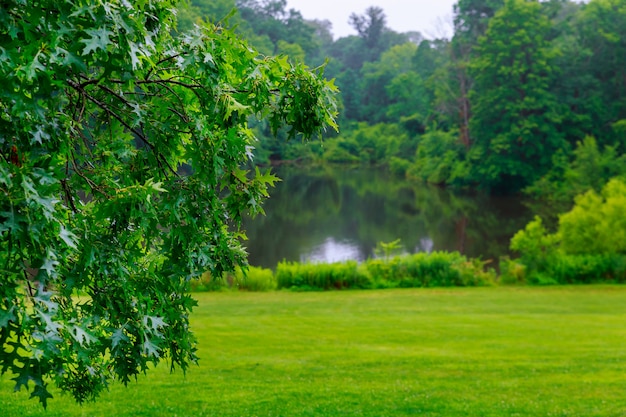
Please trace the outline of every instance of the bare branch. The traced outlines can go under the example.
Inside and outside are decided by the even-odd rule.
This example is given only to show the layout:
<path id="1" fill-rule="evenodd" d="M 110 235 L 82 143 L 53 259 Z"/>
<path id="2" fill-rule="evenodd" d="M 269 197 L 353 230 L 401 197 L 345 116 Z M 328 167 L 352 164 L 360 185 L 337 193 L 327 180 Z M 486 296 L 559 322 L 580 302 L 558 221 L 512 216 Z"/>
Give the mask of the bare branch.
<path id="1" fill-rule="evenodd" d="M 152 149 L 155 149 L 154 145 L 145 137 L 142 132 L 131 126 L 120 116 L 115 112 L 110 109 L 106 104 L 100 101 L 96 98 L 92 96 L 83 89 L 81 85 L 72 80 L 68 80 L 68 83 L 82 94 L 88 99 L 102 109 L 108 114 L 117 120 L 125 127 L 136 135 L 145 143 Z"/>

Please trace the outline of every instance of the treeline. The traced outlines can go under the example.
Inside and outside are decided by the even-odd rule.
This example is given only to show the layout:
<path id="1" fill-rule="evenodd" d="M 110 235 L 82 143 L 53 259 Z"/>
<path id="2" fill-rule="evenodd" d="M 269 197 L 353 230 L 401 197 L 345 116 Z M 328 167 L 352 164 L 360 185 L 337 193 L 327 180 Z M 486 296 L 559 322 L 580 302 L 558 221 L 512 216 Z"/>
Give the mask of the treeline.
<path id="1" fill-rule="evenodd" d="M 286 8 L 286 0 L 195 0 L 181 12 L 181 28 L 190 27 L 195 19 L 221 20 L 236 8 L 225 24 L 234 25 L 263 54 L 283 54 L 317 68 L 327 60 L 325 75 L 334 79 L 341 91 L 341 134 L 324 137 L 322 144 L 304 145 L 297 140 L 286 141 L 284 136 L 272 137 L 267 126 L 255 125 L 260 141 L 257 158 L 260 163 L 275 160 L 320 160 L 338 163 L 361 163 L 384 166 L 402 176 L 438 184 L 480 187 L 496 192 L 512 193 L 523 189 L 535 195 L 568 198 L 591 187 L 597 190 L 610 178 L 626 173 L 624 154 L 626 135 L 626 0 L 592 0 L 586 3 L 563 0 L 538 1 L 520 0 L 459 0 L 453 8 L 453 34 L 450 39 L 425 39 L 418 33 L 396 33 L 387 26 L 383 8 L 373 7 L 349 17 L 357 35 L 334 39 L 329 21 L 306 21 L 298 11 Z"/>

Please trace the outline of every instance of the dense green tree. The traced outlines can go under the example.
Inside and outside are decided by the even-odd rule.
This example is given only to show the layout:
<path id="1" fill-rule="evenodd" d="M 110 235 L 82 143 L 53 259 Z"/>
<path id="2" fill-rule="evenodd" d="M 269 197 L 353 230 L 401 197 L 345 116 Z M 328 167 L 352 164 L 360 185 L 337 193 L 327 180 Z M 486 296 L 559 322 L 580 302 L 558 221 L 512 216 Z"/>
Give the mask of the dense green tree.
<path id="1" fill-rule="evenodd" d="M 340 38 L 333 43 L 329 48 L 329 57 L 338 64 L 337 67 L 337 75 L 343 71 L 348 70 L 358 71 L 369 58 L 368 58 L 367 54 L 363 53 L 365 47 L 363 39 L 357 36 L 349 36 Z"/>
<path id="2" fill-rule="evenodd" d="M 334 125 L 333 87 L 302 65 L 292 66 L 286 59 L 264 58 L 228 30 L 209 24 L 178 38 L 172 35 L 175 22 L 173 2 L 84 1 L 76 2 L 7 0 L 0 7 L 0 199 L 0 370 L 12 374 L 16 390 L 24 387 L 46 407 L 51 381 L 81 402 L 96 397 L 112 378 L 128 383 L 132 377 L 163 359 L 184 370 L 197 359 L 194 337 L 189 328 L 189 314 L 195 302 L 187 293 L 189 280 L 208 270 L 214 277 L 247 261 L 240 243 L 242 212 L 258 213 L 273 176 L 241 169 L 253 156 L 255 141 L 246 121 L 253 116 L 266 118 L 274 131 L 286 123 L 293 133 L 318 134 L 325 125 Z"/>
<path id="3" fill-rule="evenodd" d="M 598 81 L 593 77 L 590 67 L 595 66 L 591 50 L 582 43 L 579 21 L 581 5 L 563 0 L 553 0 L 542 5 L 552 22 L 551 41 L 554 47 L 559 53 L 554 60 L 554 66 L 559 69 L 560 75 L 556 80 L 552 90 L 564 107 L 563 114 L 564 122 L 561 128 L 568 142 L 573 145 L 589 134 L 600 134 L 599 130 L 594 128 L 594 114 L 598 114 L 602 106 Z"/>
<path id="4" fill-rule="evenodd" d="M 456 72 L 450 54 L 450 41 L 443 39 L 425 40 L 420 43 L 413 58 L 412 63 L 414 70 L 421 78 L 423 87 L 422 98 L 425 109 L 423 113 L 418 110 L 419 117 L 418 121 L 422 131 L 426 127 L 447 130 L 458 124 L 459 103 L 458 86 L 456 82 Z M 405 94 L 411 94 L 410 88 Z"/>
<path id="5" fill-rule="evenodd" d="M 409 41 L 409 35 L 397 33 L 386 26 L 387 19 L 383 9 L 379 7 L 373 6 L 367 8 L 364 14 L 360 15 L 355 13 L 351 14 L 349 22 L 357 32 L 359 37 L 363 40 L 364 49 L 359 52 L 364 57 L 363 62 L 368 62 L 377 61 L 383 52 L 396 45 L 404 43 Z"/>
<path id="6" fill-rule="evenodd" d="M 587 57 L 587 61 L 590 65 L 581 68 L 586 74 L 590 74 L 596 83 L 590 83 L 594 91 L 592 106 L 586 107 L 590 110 L 589 116 L 593 118 L 593 132 L 601 143 L 607 144 L 607 140 L 611 142 L 616 138 L 611 126 L 618 121 L 626 119 L 626 2 L 619 0 L 591 0 L 582 10 L 580 14 L 579 27 L 582 50 L 591 52 Z"/>
<path id="7" fill-rule="evenodd" d="M 307 20 L 306 24 L 310 26 L 313 30 L 313 38 L 316 45 L 316 49 L 310 51 L 307 57 L 307 64 L 314 66 L 320 65 L 327 62 L 330 54 L 329 51 L 334 41 L 332 30 L 332 23 L 328 20 Z M 327 67 L 327 72 L 329 72 L 331 68 Z"/>
<path id="8" fill-rule="evenodd" d="M 470 152 L 473 179 L 482 185 L 508 191 L 515 191 L 535 180 L 550 168 L 552 154 L 566 146 L 560 128 L 563 107 L 550 89 L 558 73 L 554 65 L 554 58 L 557 54 L 546 38 L 551 26 L 549 20 L 542 12 L 541 4 L 535 1 L 507 0 L 504 7 L 491 19 L 485 36 L 480 38 L 471 67 L 475 82 L 471 97 L 473 112 L 471 123 L 471 132 L 474 142 Z"/>
<path id="9" fill-rule="evenodd" d="M 490 20 L 495 14 L 504 4 L 504 0 L 458 0 L 453 7 L 454 36 L 456 41 L 471 49 L 478 42 L 478 38 L 482 36 L 486 31 Z"/>
<path id="10" fill-rule="evenodd" d="M 182 32 L 192 30 L 194 25 L 206 21 L 215 23 L 221 21 L 232 13 L 235 8 L 235 0 L 190 0 L 192 1 L 183 0 L 178 4 L 177 17 L 177 29 Z M 238 19 L 238 15 L 235 19 L 231 18 L 230 24 L 234 24 Z"/>
<path id="11" fill-rule="evenodd" d="M 382 38 L 384 32 L 388 30 L 386 23 L 386 16 L 383 9 L 379 7 L 371 6 L 373 7 L 368 7 L 363 15 L 359 15 L 355 13 L 351 14 L 349 21 L 361 38 L 365 41 L 365 45 L 372 50 L 376 48 L 380 45 Z"/>
<path id="12" fill-rule="evenodd" d="M 433 75 L 441 65 L 443 65 L 448 58 L 446 46 L 447 42 L 440 40 L 424 40 L 419 43 L 412 60 L 412 65 L 416 71 L 422 78 L 427 79 Z"/>
<path id="13" fill-rule="evenodd" d="M 423 80 L 413 68 L 413 58 L 417 49 L 416 44 L 406 43 L 394 46 L 383 53 L 379 60 L 365 64 L 362 70 L 364 87 L 362 97 L 360 118 L 372 122 L 387 122 L 398 121 L 400 118 L 426 112 L 427 105 L 423 85 Z"/>
<path id="14" fill-rule="evenodd" d="M 469 96 L 473 86 L 473 78 L 468 70 L 469 62 L 478 43 L 478 39 L 485 33 L 489 21 L 503 4 L 505 0 L 459 0 L 453 7 L 453 14 L 454 34 L 450 47 L 451 59 L 448 63 L 447 70 L 449 79 L 446 90 L 440 90 L 442 101 L 448 108 L 453 109 L 453 117 L 459 127 L 459 140 L 468 149 L 471 144 L 469 125 L 472 114 Z"/>
<path id="15" fill-rule="evenodd" d="M 240 14 L 246 25 L 240 29 L 246 37 L 250 38 L 254 45 L 254 38 L 267 36 L 274 46 L 272 54 L 281 53 L 279 43 L 281 41 L 283 50 L 285 50 L 285 44 L 296 44 L 307 54 L 312 53 L 317 47 L 313 36 L 314 32 L 313 27 L 307 24 L 300 12 L 294 9 L 287 9 L 287 0 L 237 0 L 236 4 Z"/>

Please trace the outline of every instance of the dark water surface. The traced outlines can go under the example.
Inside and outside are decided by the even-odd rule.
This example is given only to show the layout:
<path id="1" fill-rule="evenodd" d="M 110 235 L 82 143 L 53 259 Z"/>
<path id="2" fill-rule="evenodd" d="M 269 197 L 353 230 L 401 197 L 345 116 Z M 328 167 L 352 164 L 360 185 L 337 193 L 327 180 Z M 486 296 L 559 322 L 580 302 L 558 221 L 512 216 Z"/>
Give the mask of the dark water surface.
<path id="1" fill-rule="evenodd" d="M 508 253 L 509 240 L 515 232 L 524 227 L 532 218 L 533 214 L 518 197 L 494 197 L 473 193 L 462 193 L 426 185 L 408 183 L 376 170 L 344 170 L 324 168 L 303 170 L 290 168 L 274 171 L 283 180 L 270 190 L 271 197 L 264 205 L 266 215 L 244 222 L 249 239 L 245 244 L 249 252 L 251 265 L 273 268 L 282 260 L 293 261 L 333 262 L 350 259 L 363 260 L 372 256 L 377 243 L 401 239 L 405 252 L 435 251 L 439 250 L 458 251 L 471 257 L 497 260 L 499 256 Z"/>

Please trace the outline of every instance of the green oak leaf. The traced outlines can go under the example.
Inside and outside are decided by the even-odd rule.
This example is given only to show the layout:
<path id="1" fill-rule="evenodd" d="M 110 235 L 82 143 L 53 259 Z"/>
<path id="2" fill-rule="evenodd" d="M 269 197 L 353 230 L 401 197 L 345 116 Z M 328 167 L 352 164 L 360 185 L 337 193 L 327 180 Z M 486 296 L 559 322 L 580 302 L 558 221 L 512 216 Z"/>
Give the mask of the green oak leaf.
<path id="1" fill-rule="evenodd" d="M 91 36 L 89 39 L 81 39 L 79 42 L 85 43 L 85 47 L 83 50 L 82 55 L 87 55 L 100 49 L 106 51 L 108 46 L 111 42 L 109 37 L 113 33 L 105 28 L 101 27 L 96 29 L 87 29 L 86 33 Z"/>
<path id="2" fill-rule="evenodd" d="M 129 337 L 124 334 L 124 327 L 117 329 L 112 333 L 111 339 L 112 345 L 112 349 L 115 349 L 120 343 L 129 341 Z"/>
<path id="3" fill-rule="evenodd" d="M 11 379 L 16 382 L 15 383 L 14 391 L 16 392 L 20 391 L 22 386 L 26 388 L 28 391 L 28 383 L 33 380 L 26 365 L 22 368 L 22 371 L 18 375 Z"/>
<path id="4" fill-rule="evenodd" d="M 47 385 L 46 383 L 42 383 L 42 384 L 35 385 L 35 387 L 33 391 L 30 396 L 30 398 L 38 398 L 40 402 L 44 408 L 45 410 L 47 407 L 47 399 L 52 398 L 54 397 L 51 395 L 47 389 Z"/>
<path id="5" fill-rule="evenodd" d="M 14 312 L 16 308 L 17 307 L 13 306 L 8 310 L 0 309 L 0 327 L 7 327 L 10 321 L 14 319 Z"/>

